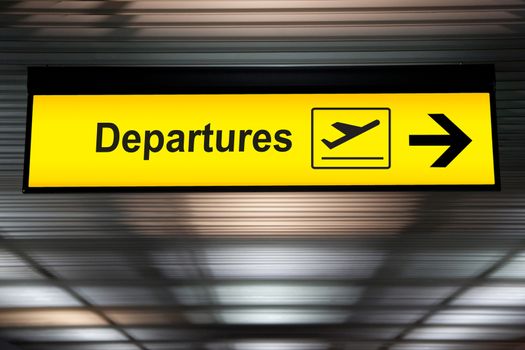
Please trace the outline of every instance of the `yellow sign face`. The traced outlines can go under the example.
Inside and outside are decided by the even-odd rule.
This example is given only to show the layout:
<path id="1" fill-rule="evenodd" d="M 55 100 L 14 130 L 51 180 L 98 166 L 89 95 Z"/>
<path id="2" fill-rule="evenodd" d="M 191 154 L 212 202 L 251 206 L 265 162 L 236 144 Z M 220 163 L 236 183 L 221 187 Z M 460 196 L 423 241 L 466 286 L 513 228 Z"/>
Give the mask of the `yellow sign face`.
<path id="1" fill-rule="evenodd" d="M 33 100 L 29 145 L 28 188 L 131 187 L 329 186 L 466 185 L 496 185 L 490 98 L 489 93 L 400 93 L 396 94 L 220 94 L 198 95 L 34 95 Z"/>

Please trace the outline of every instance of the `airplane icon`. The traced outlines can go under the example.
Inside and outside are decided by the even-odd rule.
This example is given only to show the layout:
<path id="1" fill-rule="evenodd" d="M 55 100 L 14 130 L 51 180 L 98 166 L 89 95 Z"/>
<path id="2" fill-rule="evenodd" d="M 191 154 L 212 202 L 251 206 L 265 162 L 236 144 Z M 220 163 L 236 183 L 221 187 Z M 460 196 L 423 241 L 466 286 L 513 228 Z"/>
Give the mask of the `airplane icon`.
<path id="1" fill-rule="evenodd" d="M 344 134 L 343 136 L 338 139 L 333 141 L 329 141 L 323 138 L 322 141 L 330 150 L 346 142 L 367 131 L 379 125 L 381 121 L 377 120 L 377 119 L 361 127 L 350 124 L 339 122 L 332 124 L 332 126 Z"/>

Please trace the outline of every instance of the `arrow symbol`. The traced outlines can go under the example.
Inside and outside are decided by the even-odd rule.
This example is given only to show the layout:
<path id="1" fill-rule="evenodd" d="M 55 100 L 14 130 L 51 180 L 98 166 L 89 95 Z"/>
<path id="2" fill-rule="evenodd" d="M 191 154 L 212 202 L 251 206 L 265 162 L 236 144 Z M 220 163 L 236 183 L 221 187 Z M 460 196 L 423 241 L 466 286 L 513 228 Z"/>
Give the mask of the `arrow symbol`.
<path id="1" fill-rule="evenodd" d="M 409 135 L 409 146 L 449 146 L 445 152 L 430 166 L 433 167 L 446 167 L 469 145 L 472 140 L 448 118 L 443 114 L 428 114 L 431 118 L 443 128 L 448 134 L 446 135 Z"/>

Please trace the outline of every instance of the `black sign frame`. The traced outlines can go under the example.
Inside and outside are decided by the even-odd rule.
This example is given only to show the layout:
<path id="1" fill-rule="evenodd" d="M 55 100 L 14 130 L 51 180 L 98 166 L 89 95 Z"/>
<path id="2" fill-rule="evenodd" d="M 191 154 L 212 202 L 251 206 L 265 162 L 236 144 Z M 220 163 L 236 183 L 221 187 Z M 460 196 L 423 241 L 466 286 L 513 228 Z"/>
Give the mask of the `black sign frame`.
<path id="1" fill-rule="evenodd" d="M 395 191 L 430 190 L 445 191 L 480 190 L 501 190 L 495 99 L 495 74 L 494 65 L 486 64 L 467 65 L 457 64 L 453 65 L 384 66 L 260 67 L 54 67 L 28 67 L 28 97 L 23 182 L 22 191 L 27 193 L 82 192 L 150 192 L 154 191 L 193 192 L 220 192 L 303 191 Z M 260 186 L 214 186 L 70 187 L 29 187 L 29 178 L 33 95 L 40 95 L 181 94 L 253 94 L 362 93 L 481 93 L 490 93 L 491 119 L 495 183 L 491 185 L 386 185 Z"/>

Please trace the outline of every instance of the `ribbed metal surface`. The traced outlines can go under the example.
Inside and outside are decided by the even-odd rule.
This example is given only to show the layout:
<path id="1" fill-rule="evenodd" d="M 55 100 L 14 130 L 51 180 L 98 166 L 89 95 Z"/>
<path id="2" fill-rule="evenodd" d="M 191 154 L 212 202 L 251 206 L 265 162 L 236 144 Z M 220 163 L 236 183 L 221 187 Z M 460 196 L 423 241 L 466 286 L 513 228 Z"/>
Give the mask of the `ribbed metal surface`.
<path id="1" fill-rule="evenodd" d="M 165 350 L 188 349 L 232 350 L 301 349 L 419 350 L 522 349 L 525 345 L 525 55 L 525 0 L 389 1 L 298 0 L 80 1 L 1 1 L 0 10 L 0 338 L 22 350 Z M 495 63 L 497 75 L 497 111 L 503 191 L 496 193 L 457 192 L 395 193 L 297 193 L 21 195 L 26 98 L 26 65 L 286 65 L 423 64 L 456 63 Z"/>

